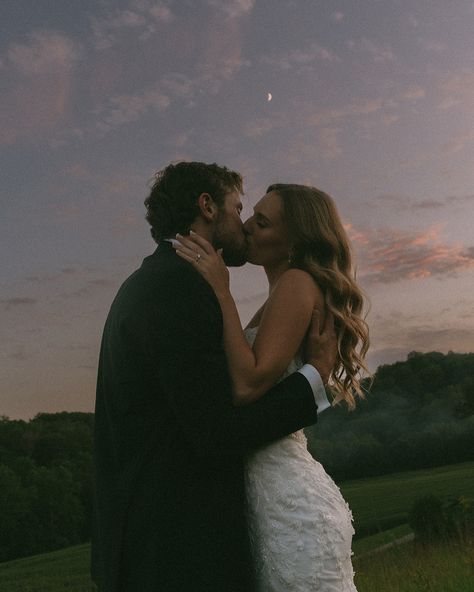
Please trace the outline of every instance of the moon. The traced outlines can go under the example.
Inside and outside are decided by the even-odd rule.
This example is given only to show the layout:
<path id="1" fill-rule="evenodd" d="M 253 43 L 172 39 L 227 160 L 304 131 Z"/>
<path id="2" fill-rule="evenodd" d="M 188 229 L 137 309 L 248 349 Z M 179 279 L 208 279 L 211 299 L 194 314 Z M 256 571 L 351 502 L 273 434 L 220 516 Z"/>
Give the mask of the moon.
<path id="1" fill-rule="evenodd" d="M 269 92 L 268 92 L 267 96 L 267 100 L 269 103 L 272 99 L 272 94 Z"/>

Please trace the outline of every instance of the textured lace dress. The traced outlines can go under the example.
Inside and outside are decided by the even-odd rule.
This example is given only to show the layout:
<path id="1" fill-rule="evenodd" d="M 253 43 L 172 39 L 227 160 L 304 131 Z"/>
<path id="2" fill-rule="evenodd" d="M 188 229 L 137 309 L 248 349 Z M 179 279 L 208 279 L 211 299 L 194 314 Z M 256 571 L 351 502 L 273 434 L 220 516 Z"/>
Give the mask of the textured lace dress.
<path id="1" fill-rule="evenodd" d="M 307 450 L 307 440 L 301 430 L 253 452 L 246 461 L 246 484 L 249 528 L 253 554 L 256 567 L 259 592 L 356 592 L 351 561 L 351 545 L 353 530 L 351 513 L 337 486 L 324 470 L 321 464 L 314 460 Z M 301 360 L 294 358 L 283 378 L 302 366 Z M 245 330 L 247 341 L 252 345 L 257 332 L 257 327 Z"/>

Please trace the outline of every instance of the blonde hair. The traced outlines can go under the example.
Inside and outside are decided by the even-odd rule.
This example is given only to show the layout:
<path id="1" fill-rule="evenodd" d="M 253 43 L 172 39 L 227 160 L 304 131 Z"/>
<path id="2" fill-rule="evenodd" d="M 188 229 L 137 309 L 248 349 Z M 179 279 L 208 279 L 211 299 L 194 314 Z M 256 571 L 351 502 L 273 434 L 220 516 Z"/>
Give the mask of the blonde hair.
<path id="1" fill-rule="evenodd" d="M 348 238 L 333 200 L 330 196 L 314 187 L 292 184 L 273 184 L 266 190 L 276 192 L 282 200 L 284 221 L 287 227 L 291 247 L 290 258 L 290 266 L 309 272 L 323 292 L 327 309 L 334 315 L 336 332 L 338 341 L 338 358 L 330 380 L 330 385 L 336 396 L 336 400 L 343 398 L 351 409 L 355 408 L 355 394 L 363 398 L 363 390 L 361 385 L 362 373 L 369 375 L 364 359 L 369 347 L 369 333 L 368 326 L 363 317 L 364 299 L 363 292 L 357 284 L 352 266 L 352 254 Z"/>

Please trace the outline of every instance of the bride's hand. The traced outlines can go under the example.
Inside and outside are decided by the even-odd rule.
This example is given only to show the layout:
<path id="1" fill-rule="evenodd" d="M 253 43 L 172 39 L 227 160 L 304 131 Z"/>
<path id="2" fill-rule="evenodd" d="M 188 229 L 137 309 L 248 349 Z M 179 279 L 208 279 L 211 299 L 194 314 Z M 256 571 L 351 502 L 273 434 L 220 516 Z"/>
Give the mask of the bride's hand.
<path id="1" fill-rule="evenodd" d="M 178 255 L 192 264 L 195 269 L 206 279 L 213 289 L 218 299 L 226 296 L 229 292 L 229 272 L 225 264 L 221 255 L 222 249 L 216 251 L 209 242 L 191 230 L 191 234 L 187 238 L 177 233 L 176 238 L 179 243 L 175 243 L 175 250 Z"/>

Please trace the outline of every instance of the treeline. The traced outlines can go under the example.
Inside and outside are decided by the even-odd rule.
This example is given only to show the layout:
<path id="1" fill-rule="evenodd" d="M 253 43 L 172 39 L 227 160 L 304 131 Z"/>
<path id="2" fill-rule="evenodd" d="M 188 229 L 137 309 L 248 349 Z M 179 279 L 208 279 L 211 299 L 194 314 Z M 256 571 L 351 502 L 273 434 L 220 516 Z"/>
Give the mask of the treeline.
<path id="1" fill-rule="evenodd" d="M 316 425 L 306 430 L 310 451 L 337 481 L 465 461 L 474 459 L 474 354 L 411 353 L 405 362 L 379 367 L 365 400 L 360 401 L 355 412 L 348 412 L 343 406 L 324 412 Z M 0 418 L 0 561 L 45 552 L 90 540 L 92 504 L 92 443 L 93 413 L 42 413 L 29 422 Z"/>
<path id="2" fill-rule="evenodd" d="M 465 461 L 474 460 L 474 354 L 443 354 L 435 352 L 423 354 L 412 351 L 406 361 L 378 367 L 371 387 L 367 381 L 364 386 L 369 389 L 364 400 L 360 400 L 354 412 L 348 412 L 346 407 L 342 405 L 323 414 L 316 425 L 306 430 L 311 453 L 337 481 L 386 474 L 404 470 L 426 468 Z"/>
<path id="3" fill-rule="evenodd" d="M 90 530 L 92 506 L 92 438 L 93 413 L 58 413 L 54 414 L 39 414 L 30 422 L 11 420 L 0 416 L 0 561 L 58 549 L 90 540 Z"/>

